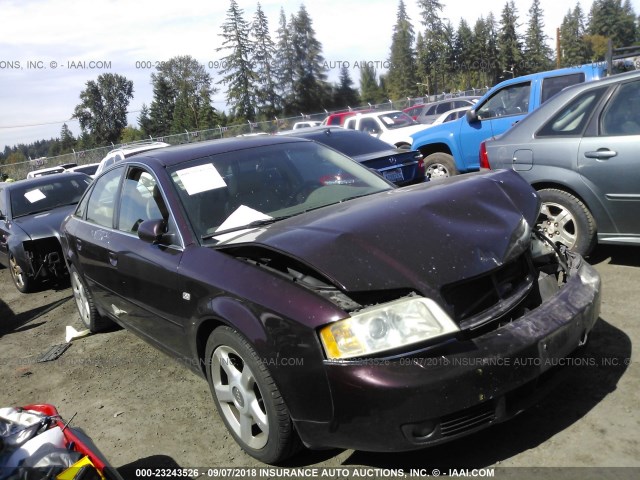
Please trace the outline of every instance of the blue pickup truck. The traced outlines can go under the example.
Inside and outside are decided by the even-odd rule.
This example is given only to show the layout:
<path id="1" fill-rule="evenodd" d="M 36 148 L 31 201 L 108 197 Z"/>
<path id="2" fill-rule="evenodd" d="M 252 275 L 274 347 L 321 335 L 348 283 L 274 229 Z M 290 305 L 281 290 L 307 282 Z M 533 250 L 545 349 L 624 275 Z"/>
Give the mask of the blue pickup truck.
<path id="1" fill-rule="evenodd" d="M 594 63 L 585 65 L 532 74 L 507 80 L 496 85 L 485 94 L 465 116 L 453 121 L 425 129 L 412 135 L 413 140 L 412 149 L 423 153 L 427 177 L 433 179 L 479 170 L 479 146 L 483 140 L 503 133 L 558 92 L 570 85 L 595 80 L 606 76 L 606 63 Z"/>

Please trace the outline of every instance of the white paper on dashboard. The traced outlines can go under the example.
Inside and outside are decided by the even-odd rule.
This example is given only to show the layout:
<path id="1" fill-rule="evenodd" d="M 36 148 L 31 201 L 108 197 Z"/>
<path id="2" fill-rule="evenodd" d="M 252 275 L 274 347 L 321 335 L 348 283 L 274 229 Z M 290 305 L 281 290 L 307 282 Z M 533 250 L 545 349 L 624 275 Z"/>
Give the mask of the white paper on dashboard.
<path id="1" fill-rule="evenodd" d="M 226 183 L 213 164 L 208 164 L 183 169 L 176 172 L 186 190 L 189 196 L 206 191 L 227 187 Z"/>
<path id="2" fill-rule="evenodd" d="M 215 231 L 222 231 L 233 228 L 243 226 L 255 221 L 272 219 L 272 217 L 249 207 L 241 204 Z M 236 232 L 232 232 L 214 237 L 217 241 L 221 242 L 237 236 L 243 232 L 241 230 Z M 255 227 L 247 227 L 248 230 Z"/>
<path id="3" fill-rule="evenodd" d="M 24 195 L 27 200 L 32 204 L 37 202 L 38 201 L 45 199 L 46 197 L 42 192 L 41 190 L 37 189 L 36 189 L 25 193 Z"/>

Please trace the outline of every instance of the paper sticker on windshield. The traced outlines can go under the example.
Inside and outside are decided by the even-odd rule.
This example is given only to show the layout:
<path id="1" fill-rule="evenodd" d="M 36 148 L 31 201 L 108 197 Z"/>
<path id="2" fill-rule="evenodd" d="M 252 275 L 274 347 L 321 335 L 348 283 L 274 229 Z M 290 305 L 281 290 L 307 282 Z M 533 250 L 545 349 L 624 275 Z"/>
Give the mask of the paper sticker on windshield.
<path id="1" fill-rule="evenodd" d="M 189 195 L 192 195 L 206 191 L 222 188 L 227 186 L 225 181 L 216 169 L 213 164 L 205 164 L 200 166 L 183 169 L 176 172 L 179 178 Z"/>
<path id="2" fill-rule="evenodd" d="M 395 123 L 393 119 L 385 116 L 379 118 L 384 122 L 384 123 L 388 125 L 392 125 Z"/>
<path id="3" fill-rule="evenodd" d="M 46 197 L 42 192 L 41 190 L 37 189 L 24 193 L 24 197 L 31 203 L 35 203 L 46 198 Z"/>

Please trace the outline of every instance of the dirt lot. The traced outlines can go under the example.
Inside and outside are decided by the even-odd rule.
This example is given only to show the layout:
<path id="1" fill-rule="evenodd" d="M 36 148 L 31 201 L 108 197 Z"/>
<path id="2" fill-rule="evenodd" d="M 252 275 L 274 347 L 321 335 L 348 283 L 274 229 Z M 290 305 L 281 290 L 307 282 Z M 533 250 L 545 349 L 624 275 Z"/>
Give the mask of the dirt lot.
<path id="1" fill-rule="evenodd" d="M 2 269 L 0 273 L 0 374 L 4 386 L 0 390 L 0 407 L 42 402 L 55 404 L 66 419 L 78 412 L 72 424 L 84 429 L 124 478 L 136 478 L 134 469 L 144 467 L 238 467 L 263 466 L 243 453 L 227 433 L 215 410 L 206 382 L 127 331 L 119 330 L 74 340 L 71 347 L 56 361 L 36 364 L 37 357 L 54 345 L 65 343 L 65 325 L 80 326 L 70 289 L 48 290 L 28 295 L 20 294 L 12 284 L 8 270 Z M 294 459 L 288 466 L 368 467 L 440 470 L 497 467 L 640 467 L 640 364 L 632 348 L 640 339 L 640 247 L 599 247 L 590 259 L 603 277 L 604 291 L 601 316 L 588 345 L 580 354 L 587 365 L 569 367 L 563 383 L 545 400 L 515 419 L 461 440 L 426 450 L 400 454 L 377 454 L 349 451 L 305 452 Z"/>

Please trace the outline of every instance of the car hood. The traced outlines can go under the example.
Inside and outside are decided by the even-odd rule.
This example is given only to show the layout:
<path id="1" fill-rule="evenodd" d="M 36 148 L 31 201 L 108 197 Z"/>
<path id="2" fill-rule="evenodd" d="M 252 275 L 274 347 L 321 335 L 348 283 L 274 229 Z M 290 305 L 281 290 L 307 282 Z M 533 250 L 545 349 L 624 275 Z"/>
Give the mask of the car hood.
<path id="1" fill-rule="evenodd" d="M 430 139 L 434 137 L 443 138 L 452 136 L 454 132 L 459 132 L 460 124 L 466 117 L 460 117 L 460 118 L 442 124 L 432 125 L 434 124 L 427 125 L 421 130 L 412 134 L 411 137 L 413 140 L 412 149 L 415 149 Z"/>
<path id="2" fill-rule="evenodd" d="M 59 207 L 45 212 L 14 218 L 13 223 L 18 226 L 33 240 L 50 237 L 59 237 L 61 224 L 65 217 L 71 213 L 75 209 L 75 205 Z"/>
<path id="3" fill-rule="evenodd" d="M 219 245 L 221 249 L 249 244 L 283 253 L 305 263 L 346 291 L 378 291 L 394 289 L 409 289 L 426 293 L 447 284 L 476 276 L 503 264 L 522 253 L 529 244 L 529 226 L 535 223 L 539 202 L 537 194 L 519 175 L 511 171 L 464 175 L 438 181 L 392 190 L 326 207 L 281 221 L 260 229 L 251 230 Z"/>

